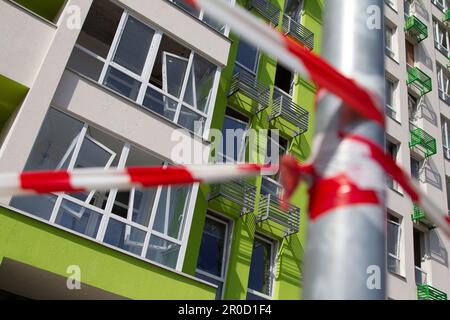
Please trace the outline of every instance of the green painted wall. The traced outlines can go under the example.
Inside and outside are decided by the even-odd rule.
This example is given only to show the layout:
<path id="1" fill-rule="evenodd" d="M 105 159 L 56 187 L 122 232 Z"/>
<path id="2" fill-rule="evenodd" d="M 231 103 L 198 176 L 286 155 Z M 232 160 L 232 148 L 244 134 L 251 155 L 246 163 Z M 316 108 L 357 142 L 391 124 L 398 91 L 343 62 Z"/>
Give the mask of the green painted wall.
<path id="1" fill-rule="evenodd" d="M 215 298 L 215 288 L 205 284 L 138 259 L 121 253 L 89 240 L 80 237 L 10 210 L 0 207 L 0 263 L 5 257 L 63 276 L 69 276 L 66 272 L 68 266 L 73 265 L 79 266 L 81 271 L 81 282 L 115 294 L 133 299 L 202 299 L 209 300 Z"/>
<path id="2" fill-rule="evenodd" d="M 280 247 L 283 242 L 283 233 L 271 222 L 255 225 L 254 212 L 243 217 L 239 217 L 239 208 L 230 209 L 231 203 L 224 199 L 216 199 L 208 203 L 207 198 L 209 187 L 202 184 L 196 207 L 183 270 L 187 273 L 194 274 L 200 247 L 202 230 L 207 209 L 224 214 L 235 222 L 224 295 L 225 299 L 246 299 L 250 263 L 255 232 L 259 232 L 277 240 Z M 307 228 L 307 193 L 304 185 L 298 189 L 293 198 L 293 204 L 301 208 L 301 226 L 299 234 L 286 238 L 284 245 L 284 249 L 278 264 L 277 278 L 274 289 L 274 299 L 301 299 L 302 266 Z M 256 106 L 252 100 L 239 93 L 229 99 L 227 95 L 230 84 L 239 41 L 238 36 L 231 33 L 230 37 L 233 42 L 227 66 L 223 71 L 211 127 L 217 129 L 222 129 L 225 112 L 228 105 L 246 115 L 250 118 L 251 127 L 257 129 L 279 128 L 282 136 L 289 138 L 293 133 L 289 130 L 290 124 L 283 120 L 275 122 L 274 126 L 268 126 L 267 117 L 270 111 L 270 107 L 257 115 L 252 115 L 252 107 Z M 293 98 L 295 102 L 310 112 L 309 131 L 295 139 L 290 139 L 290 152 L 303 162 L 310 154 L 313 134 L 315 91 L 314 85 L 296 76 Z M 319 54 L 322 26 L 323 0 L 306 0 L 302 20 L 302 24 L 315 33 L 315 52 Z M 265 54 L 261 54 L 258 69 L 258 80 L 264 84 L 270 85 L 272 93 L 275 78 L 277 61 Z M 252 181 L 257 187 L 257 195 L 256 203 L 259 203 L 259 195 L 262 177 Z M 284 9 L 284 0 L 274 0 L 273 3 Z M 266 147 L 266 141 L 259 141 L 259 146 Z M 245 5 L 246 1 L 237 1 L 240 5 Z"/>
<path id="3" fill-rule="evenodd" d="M 15 81 L 4 76 L 0 74 L 0 131 L 7 122 L 11 116 L 20 105 L 22 102 L 28 91 L 28 88 Z"/>
<path id="4" fill-rule="evenodd" d="M 58 16 L 62 8 L 66 1 L 67 0 L 12 0 L 15 2 L 23 6 L 32 11 L 38 15 L 50 21 L 54 22 Z"/>

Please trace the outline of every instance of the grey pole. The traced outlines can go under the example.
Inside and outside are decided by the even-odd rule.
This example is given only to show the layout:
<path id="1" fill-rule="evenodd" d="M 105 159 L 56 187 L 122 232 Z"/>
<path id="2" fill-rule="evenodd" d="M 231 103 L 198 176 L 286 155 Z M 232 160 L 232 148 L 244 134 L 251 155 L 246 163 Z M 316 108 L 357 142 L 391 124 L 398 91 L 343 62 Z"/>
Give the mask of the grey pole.
<path id="1" fill-rule="evenodd" d="M 361 118 L 348 108 L 344 108 L 338 98 L 326 94 L 319 100 L 316 118 L 316 132 L 314 148 L 318 147 L 314 163 L 315 167 L 329 176 L 344 171 L 350 172 L 359 166 L 363 168 L 358 174 L 359 179 L 373 185 L 383 186 L 377 189 L 382 205 L 362 205 L 337 208 L 310 222 L 304 268 L 303 299 L 386 299 L 385 197 L 384 187 L 386 180 L 384 172 L 368 165 L 355 148 L 344 144 L 336 138 L 338 130 L 357 134 L 369 139 L 380 147 L 384 147 L 384 129 L 373 123 Z M 384 25 L 383 0 L 327 0 L 325 6 L 324 29 L 322 55 L 341 72 L 365 86 L 377 94 L 379 99 L 384 98 Z M 332 195 L 322 194 L 323 199 Z"/>

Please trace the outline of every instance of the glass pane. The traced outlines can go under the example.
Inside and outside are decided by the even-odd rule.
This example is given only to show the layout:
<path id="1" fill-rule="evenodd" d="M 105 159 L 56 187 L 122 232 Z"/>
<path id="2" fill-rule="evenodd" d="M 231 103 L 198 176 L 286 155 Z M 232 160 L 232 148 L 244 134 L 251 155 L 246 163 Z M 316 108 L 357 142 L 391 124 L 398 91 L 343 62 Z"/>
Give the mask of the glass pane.
<path id="1" fill-rule="evenodd" d="M 75 47 L 72 53 L 68 62 L 68 67 L 95 81 L 98 81 L 104 65 L 104 63 L 96 58 L 91 56 L 83 51 L 76 47 Z"/>
<path id="2" fill-rule="evenodd" d="M 102 215 L 98 213 L 86 208 L 71 202 L 67 200 L 63 200 L 59 209 L 56 219 L 55 223 L 62 226 L 83 234 L 92 238 L 96 237 L 101 220 Z"/>
<path id="3" fill-rule="evenodd" d="M 68 160 L 70 157 L 70 153 L 74 147 L 79 134 L 83 127 L 83 123 L 52 108 L 50 108 L 47 114 L 26 164 L 25 171 L 42 170 L 50 170 L 60 168 L 65 168 L 64 163 L 68 164 Z"/>
<path id="4" fill-rule="evenodd" d="M 149 244 L 148 249 L 146 254 L 146 258 L 157 263 L 164 265 L 171 268 L 175 268 L 176 267 L 180 246 L 176 244 L 161 238 L 154 235 L 151 235 Z"/>
<path id="5" fill-rule="evenodd" d="M 182 105 L 180 112 L 179 118 L 178 120 L 178 124 L 187 129 L 195 133 L 195 134 L 202 135 L 205 122 L 206 119 L 202 116 L 191 110 L 183 106 Z"/>
<path id="6" fill-rule="evenodd" d="M 137 255 L 141 255 L 144 243 L 146 233 L 143 231 L 111 218 L 108 223 L 108 224 L 104 239 L 103 241 L 108 244 L 112 245 Z"/>
<path id="7" fill-rule="evenodd" d="M 191 53 L 191 51 L 166 35 L 163 35 L 154 64 L 150 80 L 150 83 L 154 86 L 172 94 L 176 97 L 179 97 L 181 93 L 181 85 L 185 79 L 188 59 Z"/>
<path id="8" fill-rule="evenodd" d="M 21 196 L 13 197 L 10 203 L 10 206 L 26 212 L 46 220 L 49 220 L 55 204 L 57 197 L 52 195 L 43 195 L 41 196 Z"/>
<path id="9" fill-rule="evenodd" d="M 163 56 L 163 90 L 176 97 L 180 96 L 184 78 L 185 78 L 186 68 L 187 70 L 188 59 L 187 59 L 173 55 L 165 54 Z"/>
<path id="10" fill-rule="evenodd" d="M 217 67 L 213 64 L 196 54 L 194 55 L 194 59 L 192 67 L 190 71 L 186 92 L 184 97 L 184 101 L 195 108 L 201 111 L 206 113 L 208 108 L 212 93 L 212 88 L 214 81 L 216 71 Z"/>
<path id="11" fill-rule="evenodd" d="M 93 1 L 92 5 L 87 16 L 80 34 L 77 43 L 94 53 L 106 59 L 108 54 L 121 18 L 123 11 L 124 10 L 110 1 Z"/>
<path id="12" fill-rule="evenodd" d="M 280 184 L 273 180 L 264 177 L 262 180 L 261 190 L 261 194 L 264 195 L 269 195 L 278 196 L 281 194 L 282 188 L 280 185 Z"/>
<path id="13" fill-rule="evenodd" d="M 162 188 L 161 195 L 159 202 L 153 227 L 153 229 L 161 233 L 169 236 L 175 239 L 181 240 L 182 234 L 184 227 L 185 216 L 187 209 L 191 187 L 187 186 L 175 186 L 173 187 L 166 187 Z"/>
<path id="14" fill-rule="evenodd" d="M 237 54 L 236 61 L 241 65 L 245 67 L 249 70 L 256 73 L 258 55 L 258 51 L 257 48 L 253 47 L 243 40 L 240 40 L 238 49 Z"/>
<path id="15" fill-rule="evenodd" d="M 271 275 L 272 251 L 272 246 L 268 243 L 257 238 L 255 238 L 254 243 L 251 261 L 249 279 L 248 288 L 255 290 L 269 296 L 271 295 L 271 283 L 272 279 Z"/>
<path id="16" fill-rule="evenodd" d="M 205 281 L 213 284 L 217 286 L 216 296 L 215 298 L 216 300 L 220 300 L 222 297 L 223 287 L 224 283 L 221 281 L 219 281 L 208 276 L 200 273 L 196 273 L 195 276 L 197 278 L 201 279 Z"/>
<path id="17" fill-rule="evenodd" d="M 228 162 L 231 160 L 234 162 L 242 161 L 243 159 L 244 148 L 246 133 L 246 131 L 248 124 L 247 122 L 241 121 L 230 116 L 225 116 L 222 131 L 223 140 L 222 145 L 223 143 L 224 162 Z"/>
<path id="18" fill-rule="evenodd" d="M 104 81 L 104 85 L 121 94 L 131 99 L 135 101 L 138 95 L 141 83 L 129 76 L 111 67 L 110 66 L 107 73 Z"/>
<path id="19" fill-rule="evenodd" d="M 129 15 L 127 22 L 120 39 L 119 44 L 113 60 L 136 74 L 141 75 L 151 44 L 154 34 L 154 30 L 130 16 Z"/>
<path id="20" fill-rule="evenodd" d="M 247 295 L 246 300 L 255 301 L 260 301 L 258 300 L 264 301 L 269 300 L 258 295 L 254 294 L 250 292 L 247 292 Z"/>
<path id="21" fill-rule="evenodd" d="M 217 31 L 223 34 L 224 33 L 226 29 L 226 25 L 217 21 L 216 20 L 205 15 L 203 18 L 203 21 L 211 27 Z"/>
<path id="22" fill-rule="evenodd" d="M 388 221 L 387 226 L 387 251 L 397 257 L 398 257 L 398 248 L 399 230 L 399 226 Z"/>
<path id="23" fill-rule="evenodd" d="M 287 0 L 285 4 L 285 14 L 292 18 L 294 20 L 298 22 L 300 22 L 300 13 L 302 9 L 303 5 L 303 0 Z"/>
<path id="24" fill-rule="evenodd" d="M 148 226 L 151 214 L 154 204 L 157 188 L 146 188 L 144 189 L 135 189 L 134 192 L 132 220 L 133 221 L 140 224 L 144 226 Z M 152 166 L 160 166 L 164 163 L 161 160 L 135 147 L 131 147 L 129 155 L 126 163 L 127 167 Z"/>
<path id="25" fill-rule="evenodd" d="M 184 0 L 171 0 L 171 1 L 184 10 L 193 16 L 198 18 L 200 14 L 200 11 L 196 9 L 191 5 L 186 3 L 186 1 Z"/>
<path id="26" fill-rule="evenodd" d="M 159 114 L 168 119 L 172 121 L 174 120 L 177 107 L 178 103 L 174 100 L 153 89 L 149 87 L 147 90 L 143 103 L 143 106 L 148 109 Z"/>
<path id="27" fill-rule="evenodd" d="M 210 218 L 206 218 L 202 236 L 200 251 L 197 264 L 197 269 L 204 271 L 208 273 L 219 277 L 223 277 L 223 261 L 225 249 L 226 225 Z"/>

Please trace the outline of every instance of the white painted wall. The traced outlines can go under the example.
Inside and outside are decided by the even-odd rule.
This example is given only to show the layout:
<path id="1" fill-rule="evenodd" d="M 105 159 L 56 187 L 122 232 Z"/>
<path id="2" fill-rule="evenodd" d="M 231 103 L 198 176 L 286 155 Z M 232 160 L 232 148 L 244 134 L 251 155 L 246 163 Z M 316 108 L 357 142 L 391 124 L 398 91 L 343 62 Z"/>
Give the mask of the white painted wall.
<path id="1" fill-rule="evenodd" d="M 444 213 L 448 212 L 446 193 L 445 176 L 450 174 L 445 168 L 450 169 L 450 165 L 443 155 L 440 118 L 441 112 L 447 113 L 450 107 L 439 99 L 438 92 L 436 61 L 447 60 L 434 46 L 432 19 L 433 14 L 441 21 L 443 13 L 434 6 L 430 0 L 417 1 L 421 7 L 416 10 L 417 16 L 428 25 L 428 38 L 416 46 L 415 53 L 416 65 L 433 79 L 433 91 L 427 94 L 423 101 L 426 105 L 425 111 L 418 122 L 418 126 L 422 128 L 437 140 L 438 154 L 429 158 L 429 163 L 440 177 L 442 185 L 440 189 L 428 183 L 422 183 L 421 187 L 440 209 Z M 395 140 L 401 143 L 398 159 L 398 163 L 408 172 L 410 172 L 410 150 L 408 144 L 410 140 L 407 98 L 408 94 L 406 64 L 403 0 L 395 0 L 397 11 L 392 10 L 389 6 L 385 5 L 385 19 L 397 27 L 396 38 L 397 57 L 395 61 L 386 55 L 386 71 L 398 79 L 397 100 L 397 110 L 400 114 L 398 123 L 387 117 L 387 133 Z M 388 297 L 395 299 L 417 299 L 414 268 L 413 231 L 414 225 L 410 216 L 412 212 L 412 201 L 405 195 L 403 196 L 389 189 L 388 198 L 388 208 L 396 215 L 402 217 L 402 237 L 401 241 L 402 261 L 402 270 L 401 275 L 388 274 Z M 450 241 L 444 236 L 440 230 L 426 232 L 426 250 L 428 256 L 424 264 L 430 276 L 429 284 L 440 290 L 450 294 L 450 273 L 448 257 L 450 250 Z"/>

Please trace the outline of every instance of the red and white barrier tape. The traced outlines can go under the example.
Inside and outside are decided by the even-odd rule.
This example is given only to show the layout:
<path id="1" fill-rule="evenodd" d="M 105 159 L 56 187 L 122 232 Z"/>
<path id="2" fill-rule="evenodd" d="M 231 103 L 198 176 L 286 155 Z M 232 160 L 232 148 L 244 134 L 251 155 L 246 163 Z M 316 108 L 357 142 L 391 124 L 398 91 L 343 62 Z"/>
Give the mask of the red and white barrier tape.
<path id="1" fill-rule="evenodd" d="M 318 87 L 327 91 L 339 97 L 356 111 L 366 118 L 384 126 L 384 109 L 381 104 L 373 94 L 351 79 L 343 75 L 325 60 L 311 52 L 296 41 L 292 39 L 266 24 L 245 9 L 239 6 L 233 6 L 224 0 L 189 0 L 191 4 L 203 8 L 209 16 L 222 23 L 229 25 L 234 32 L 242 37 L 249 43 L 274 57 L 287 68 L 307 79 L 314 81 Z"/>
<path id="2" fill-rule="evenodd" d="M 263 175 L 273 175 L 278 171 L 278 167 L 252 164 L 245 164 L 241 165 L 183 166 L 157 167 L 133 167 L 122 169 L 78 169 L 71 171 L 44 171 L 0 174 L 0 197 L 57 192 L 81 192 L 94 190 L 105 191 L 112 189 L 130 189 L 134 187 L 154 187 L 162 185 L 172 185 L 189 184 L 201 182 L 210 183 Z"/>
<path id="3" fill-rule="evenodd" d="M 264 174 L 272 175 L 275 168 L 256 165 L 148 168 L 108 169 L 84 169 L 71 172 L 58 171 L 0 175 L 0 196 L 8 196 L 24 194 L 94 190 L 125 189 L 136 187 L 148 187 L 160 185 L 185 184 L 200 182 L 215 182 Z M 349 78 L 343 75 L 325 61 L 278 31 L 268 26 L 239 6 L 234 7 L 222 0 L 190 0 L 192 4 L 198 5 L 205 9 L 209 16 L 228 25 L 248 42 L 274 56 L 287 67 L 305 77 L 313 80 L 321 91 L 325 90 L 341 98 L 345 104 L 366 118 L 384 126 L 383 109 L 373 94 Z M 301 165 L 294 159 L 288 157 L 283 160 L 281 168 L 285 190 L 285 199 L 288 199 L 303 177 L 311 182 L 311 219 L 317 218 L 333 208 L 355 204 L 379 204 L 380 200 L 375 189 L 361 188 L 356 180 L 344 173 L 333 177 L 325 177 L 318 175 L 312 161 L 305 165 Z M 364 138 L 355 136 L 341 136 L 341 140 L 351 140 L 368 148 L 367 159 L 376 163 L 395 179 L 410 196 L 416 202 L 425 210 L 430 220 L 441 228 L 450 236 L 450 219 L 440 213 L 432 202 L 421 191 L 384 151 Z M 334 194 L 327 203 L 323 197 L 317 198 L 325 192 Z"/>

